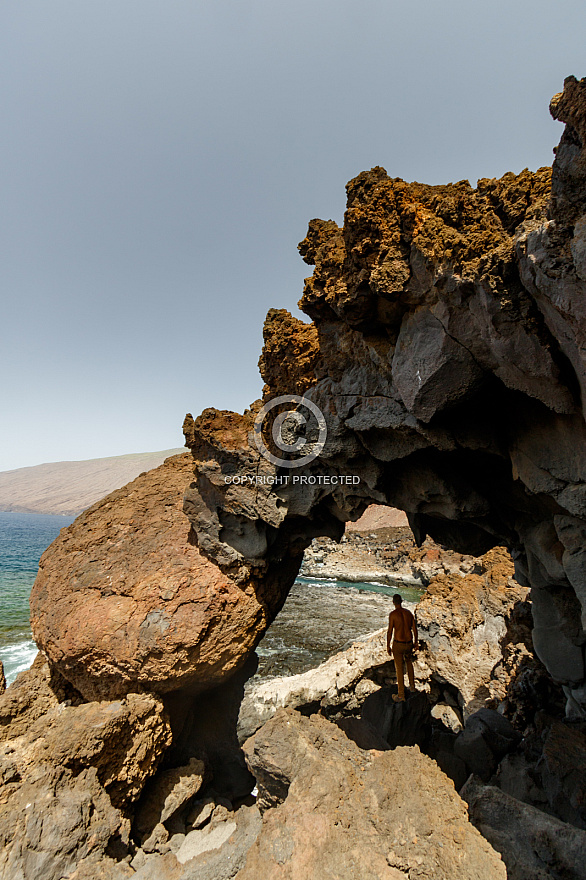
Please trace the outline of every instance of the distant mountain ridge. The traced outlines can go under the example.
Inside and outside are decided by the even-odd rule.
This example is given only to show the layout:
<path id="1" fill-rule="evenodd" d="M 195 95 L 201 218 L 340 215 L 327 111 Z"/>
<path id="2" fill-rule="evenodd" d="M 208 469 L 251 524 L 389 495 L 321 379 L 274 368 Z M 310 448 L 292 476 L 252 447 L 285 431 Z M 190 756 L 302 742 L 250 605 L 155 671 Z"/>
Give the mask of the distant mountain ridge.
<path id="1" fill-rule="evenodd" d="M 75 516 L 109 493 L 133 480 L 141 473 L 157 467 L 169 456 L 185 452 L 184 447 L 162 451 L 132 454 L 80 461 L 55 462 L 0 472 L 0 511 L 13 512 L 56 514 Z"/>

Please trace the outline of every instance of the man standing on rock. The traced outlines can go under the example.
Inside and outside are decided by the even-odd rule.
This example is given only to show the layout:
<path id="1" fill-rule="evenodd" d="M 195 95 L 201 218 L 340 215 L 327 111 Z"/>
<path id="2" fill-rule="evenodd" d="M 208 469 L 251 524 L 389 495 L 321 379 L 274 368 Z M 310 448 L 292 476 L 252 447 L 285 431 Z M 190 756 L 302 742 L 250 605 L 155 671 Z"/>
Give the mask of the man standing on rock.
<path id="1" fill-rule="evenodd" d="M 413 652 L 418 646 L 418 636 L 416 622 L 413 614 L 407 609 L 402 609 L 402 598 L 400 594 L 395 594 L 392 599 L 396 609 L 389 615 L 389 624 L 387 636 L 387 652 L 393 656 L 397 676 L 398 694 L 392 696 L 395 702 L 405 702 L 404 677 L 404 664 L 406 664 L 410 691 L 415 692 L 415 684 L 412 658 Z"/>

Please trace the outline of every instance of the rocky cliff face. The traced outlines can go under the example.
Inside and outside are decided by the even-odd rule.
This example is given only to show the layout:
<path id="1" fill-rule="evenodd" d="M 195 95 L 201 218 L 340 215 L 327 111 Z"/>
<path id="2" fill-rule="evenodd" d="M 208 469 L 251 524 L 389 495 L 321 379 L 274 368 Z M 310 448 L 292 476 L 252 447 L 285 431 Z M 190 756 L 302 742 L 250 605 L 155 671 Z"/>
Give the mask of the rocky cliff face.
<path id="1" fill-rule="evenodd" d="M 586 258 L 586 159 L 585 144 L 586 82 L 568 78 L 563 94 L 552 99 L 551 112 L 567 125 L 552 168 L 478 182 L 476 190 L 466 181 L 434 188 L 390 178 L 381 167 L 361 174 L 347 185 L 348 201 L 343 229 L 331 221 L 312 220 L 299 252 L 315 268 L 299 305 L 312 318 L 315 331 L 283 311 L 268 312 L 261 364 L 265 406 L 283 394 L 301 392 L 324 413 L 328 437 L 318 457 L 298 470 L 273 464 L 258 452 L 253 427 L 260 403 L 243 415 L 207 410 L 197 419 L 186 418 L 185 435 L 196 461 L 196 478 L 184 504 L 201 550 L 236 581 L 248 577 L 270 584 L 276 607 L 288 586 L 288 573 L 300 563 L 302 551 L 316 534 L 339 537 L 345 521 L 356 518 L 371 501 L 405 510 L 418 541 L 428 535 L 457 551 L 478 555 L 499 544 L 511 549 L 519 583 L 532 587 L 535 649 L 555 679 L 563 684 L 573 709 L 586 703 L 584 656 L 586 472 L 585 375 L 584 357 Z M 289 422 L 288 448 L 313 436 L 301 437 L 299 414 Z M 264 421 L 273 433 L 288 423 L 275 407 Z"/>
<path id="2" fill-rule="evenodd" d="M 334 578 L 350 582 L 377 582 L 391 586 L 421 589 L 427 587 L 431 579 L 440 573 L 464 575 L 474 570 L 478 565 L 476 558 L 446 550 L 437 544 L 429 537 L 418 547 L 409 528 L 393 528 L 365 535 L 347 529 L 339 544 L 327 538 L 315 539 L 305 552 L 300 574 L 305 577 Z"/>

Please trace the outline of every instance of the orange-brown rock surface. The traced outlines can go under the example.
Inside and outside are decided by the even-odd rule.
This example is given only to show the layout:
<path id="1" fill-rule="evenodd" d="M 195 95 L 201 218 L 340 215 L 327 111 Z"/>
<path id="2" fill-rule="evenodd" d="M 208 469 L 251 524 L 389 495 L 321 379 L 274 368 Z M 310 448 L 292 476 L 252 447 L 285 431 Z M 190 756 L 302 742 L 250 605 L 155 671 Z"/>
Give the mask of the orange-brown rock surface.
<path id="1" fill-rule="evenodd" d="M 129 809 L 156 768 L 165 749 L 170 743 L 170 730 L 161 701 L 151 695 L 131 694 L 124 700 L 109 702 L 93 702 L 75 706 L 57 703 L 20 734 L 0 745 L 0 876 L 7 878 L 44 878 L 55 880 L 70 876 L 86 857 L 103 858 L 110 847 L 126 846 L 130 830 Z"/>
<path id="2" fill-rule="evenodd" d="M 267 626 L 267 611 L 249 583 L 235 583 L 204 556 L 188 539 L 189 525 L 182 511 L 183 493 L 191 478 L 192 464 L 188 453 L 174 457 L 91 507 L 60 535 L 43 556 L 31 599 L 31 622 L 36 642 L 59 671 L 88 699 L 117 696 L 140 689 L 161 693 L 182 688 L 195 692 L 211 688 L 233 672 Z"/>
<path id="3" fill-rule="evenodd" d="M 30 668 L 19 674 L 6 693 L 0 695 L 0 741 L 8 740 L 26 733 L 32 724 L 62 702 L 68 701 L 70 705 L 76 705 L 83 701 L 79 693 L 59 674 L 55 668 L 51 668 L 43 654 L 39 652 Z"/>
<path id="4" fill-rule="evenodd" d="M 398 510 L 381 505 L 374 504 L 369 506 L 362 516 L 355 522 L 349 522 L 346 528 L 346 532 L 359 532 L 368 533 L 376 531 L 380 529 L 395 528 L 402 528 L 408 526 L 408 521 L 406 515 L 403 511 Z"/>
<path id="5" fill-rule="evenodd" d="M 319 351 L 317 330 L 313 323 L 305 324 L 294 318 L 285 309 L 270 309 L 267 315 L 264 328 L 264 344 L 259 363 L 261 376 L 270 382 L 270 393 L 275 394 L 294 394 L 301 395 L 316 382 L 315 369 Z"/>

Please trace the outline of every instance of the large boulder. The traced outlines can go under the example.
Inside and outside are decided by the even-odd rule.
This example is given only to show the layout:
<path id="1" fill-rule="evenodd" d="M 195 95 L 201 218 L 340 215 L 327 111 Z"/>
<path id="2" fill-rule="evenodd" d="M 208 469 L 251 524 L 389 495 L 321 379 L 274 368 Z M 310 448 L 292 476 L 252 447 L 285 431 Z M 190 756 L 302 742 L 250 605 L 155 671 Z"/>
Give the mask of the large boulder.
<path id="1" fill-rule="evenodd" d="M 238 583 L 219 570 L 189 539 L 189 525 L 182 511 L 183 494 L 192 477 L 193 461 L 188 453 L 168 458 L 164 464 L 103 499 L 78 517 L 44 553 L 31 597 L 31 624 L 35 639 L 54 667 L 88 699 L 113 698 L 141 688 L 160 693 L 187 688 L 193 693 L 214 687 L 233 673 L 267 626 L 267 603 L 257 596 L 250 582 Z"/>
<path id="2" fill-rule="evenodd" d="M 435 763 L 416 748 L 403 747 L 390 751 L 363 751 L 345 736 L 337 726 L 318 716 L 306 718 L 293 710 L 281 710 L 245 744 L 247 760 L 258 781 L 261 809 L 265 808 L 262 830 L 249 852 L 245 865 L 237 880 L 266 877 L 276 880 L 305 880 L 309 877 L 331 878 L 356 877 L 365 880 L 404 880 L 405 876 L 433 880 L 506 880 L 506 871 L 501 859 L 469 823 L 466 807 Z"/>

